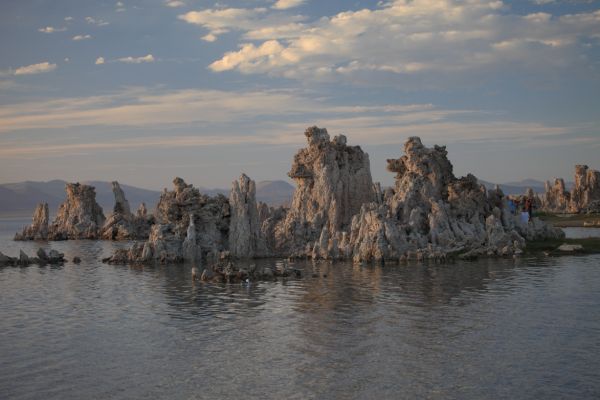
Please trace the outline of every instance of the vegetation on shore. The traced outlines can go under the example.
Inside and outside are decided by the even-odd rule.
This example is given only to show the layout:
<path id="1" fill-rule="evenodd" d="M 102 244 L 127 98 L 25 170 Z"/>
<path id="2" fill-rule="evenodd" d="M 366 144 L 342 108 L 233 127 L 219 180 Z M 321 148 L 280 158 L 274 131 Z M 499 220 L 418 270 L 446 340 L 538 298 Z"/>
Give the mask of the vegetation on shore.
<path id="1" fill-rule="evenodd" d="M 538 217 L 545 222 L 550 223 L 557 227 L 578 227 L 591 226 L 600 227 L 600 214 L 597 213 L 593 214 L 555 214 L 545 213 L 539 212 L 541 213 L 535 213 L 535 216 Z"/>

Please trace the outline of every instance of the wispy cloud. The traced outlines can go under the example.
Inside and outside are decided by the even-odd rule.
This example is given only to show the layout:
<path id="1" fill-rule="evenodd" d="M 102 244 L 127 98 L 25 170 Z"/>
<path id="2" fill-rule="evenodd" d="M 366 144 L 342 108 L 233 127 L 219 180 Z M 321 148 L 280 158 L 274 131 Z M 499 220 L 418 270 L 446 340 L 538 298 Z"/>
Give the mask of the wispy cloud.
<path id="1" fill-rule="evenodd" d="M 185 6 L 187 4 L 183 1 L 179 0 L 169 0 L 165 1 L 165 3 L 166 6 L 174 8 L 181 7 Z"/>
<path id="2" fill-rule="evenodd" d="M 278 0 L 273 4 L 272 8 L 274 9 L 283 10 L 297 7 L 305 3 L 305 0 Z"/>
<path id="3" fill-rule="evenodd" d="M 52 71 L 56 69 L 57 65 L 52 63 L 46 62 L 24 66 L 18 68 L 14 70 L 14 75 L 30 75 L 43 73 Z"/>
<path id="4" fill-rule="evenodd" d="M 92 36 L 88 34 L 84 34 L 86 35 L 77 35 L 73 37 L 72 38 L 73 41 L 78 41 L 87 40 L 92 38 Z"/>
<path id="5" fill-rule="evenodd" d="M 96 65 L 100 65 L 105 63 L 105 61 L 104 57 L 98 57 L 95 62 Z"/>
<path id="6" fill-rule="evenodd" d="M 37 31 L 48 34 L 65 31 L 68 29 L 65 27 L 56 28 L 51 26 L 47 26 L 47 27 L 37 29 L 39 30 Z"/>
<path id="7" fill-rule="evenodd" d="M 118 1 L 115 6 L 115 11 L 118 12 L 124 12 L 126 11 L 125 4 L 123 2 L 119 1 Z"/>
<path id="8" fill-rule="evenodd" d="M 135 64 L 146 63 L 150 63 L 155 61 L 155 57 L 151 54 L 147 54 L 149 55 L 138 57 L 132 57 L 130 56 L 117 59 L 117 61 L 125 63 Z"/>
<path id="9" fill-rule="evenodd" d="M 89 24 L 97 26 L 104 26 L 109 25 L 109 22 L 107 22 L 101 19 L 96 19 L 92 17 L 88 16 L 89 17 L 85 17 L 85 21 Z"/>

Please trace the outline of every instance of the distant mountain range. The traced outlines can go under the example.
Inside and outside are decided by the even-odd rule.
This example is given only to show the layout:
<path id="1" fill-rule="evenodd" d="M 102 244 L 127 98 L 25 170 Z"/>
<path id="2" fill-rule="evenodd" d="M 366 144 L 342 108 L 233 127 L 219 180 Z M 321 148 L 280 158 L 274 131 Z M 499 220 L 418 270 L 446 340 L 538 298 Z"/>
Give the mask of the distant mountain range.
<path id="1" fill-rule="evenodd" d="M 53 180 L 46 182 L 37 182 L 29 181 L 14 183 L 0 184 L 0 214 L 7 215 L 31 215 L 37 204 L 41 202 L 48 202 L 51 214 L 54 215 L 59 206 L 65 199 L 65 186 L 67 182 L 62 180 Z M 285 181 L 263 181 L 257 183 L 257 200 L 262 201 L 272 206 L 289 205 L 295 188 Z M 143 201 L 149 210 L 153 210 L 158 202 L 161 192 L 134 187 L 129 185 L 120 184 L 131 206 L 133 212 Z M 103 181 L 89 181 L 84 183 L 96 187 L 96 200 L 103 209 L 106 215 L 110 214 L 114 205 L 114 197 L 111 183 Z M 200 192 L 212 196 L 219 194 L 228 195 L 230 190 L 224 189 L 211 189 L 199 187 Z"/>

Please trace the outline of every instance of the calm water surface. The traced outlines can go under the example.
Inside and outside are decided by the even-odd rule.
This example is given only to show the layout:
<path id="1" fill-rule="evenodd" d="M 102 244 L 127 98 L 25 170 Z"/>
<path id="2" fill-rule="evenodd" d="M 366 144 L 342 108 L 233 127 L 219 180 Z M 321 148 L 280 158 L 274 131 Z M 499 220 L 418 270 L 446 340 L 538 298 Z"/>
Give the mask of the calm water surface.
<path id="1" fill-rule="evenodd" d="M 76 265 L 0 269 L 0 399 L 138 399 L 145 398 L 188 399 L 262 398 L 273 399 L 396 399 L 400 398 L 463 399 L 590 399 L 600 397 L 600 256 L 483 261 L 445 265 L 409 265 L 393 267 L 358 267 L 350 264 L 304 263 L 294 264 L 305 271 L 305 278 L 236 285 L 192 284 L 189 266 L 128 267 L 103 265 L 97 260 L 110 254 L 117 244 L 98 242 L 15 243 L 9 239 L 24 221 L 0 220 L 0 250 L 14 257 L 22 247 L 30 255 L 39 245 L 65 252 L 67 257 L 80 256 L 84 262 Z"/>

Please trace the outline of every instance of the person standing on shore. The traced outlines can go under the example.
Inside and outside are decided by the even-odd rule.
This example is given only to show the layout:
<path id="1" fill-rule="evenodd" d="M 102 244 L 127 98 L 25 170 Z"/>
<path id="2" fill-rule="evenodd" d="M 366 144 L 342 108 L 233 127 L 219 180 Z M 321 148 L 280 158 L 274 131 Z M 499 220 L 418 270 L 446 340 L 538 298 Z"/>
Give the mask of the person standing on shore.
<path id="1" fill-rule="evenodd" d="M 529 221 L 531 221 L 533 212 L 533 201 L 531 198 L 527 198 L 525 202 L 525 210 L 528 214 Z"/>

